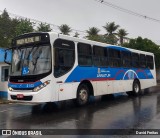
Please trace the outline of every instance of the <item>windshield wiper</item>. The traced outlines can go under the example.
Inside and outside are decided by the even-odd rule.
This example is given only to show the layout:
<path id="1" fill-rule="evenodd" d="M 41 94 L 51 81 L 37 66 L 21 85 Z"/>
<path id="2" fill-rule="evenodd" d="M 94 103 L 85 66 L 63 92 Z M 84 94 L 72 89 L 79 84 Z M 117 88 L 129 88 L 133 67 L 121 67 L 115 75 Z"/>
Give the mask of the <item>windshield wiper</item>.
<path id="1" fill-rule="evenodd" d="M 36 70 L 37 66 L 36 67 L 37 63 L 37 62 L 42 52 L 42 49 L 40 49 L 38 54 L 36 58 L 35 59 L 35 63 L 33 62 L 34 67 L 33 72 Z M 39 46 L 39 48 L 40 48 L 40 47 Z"/>

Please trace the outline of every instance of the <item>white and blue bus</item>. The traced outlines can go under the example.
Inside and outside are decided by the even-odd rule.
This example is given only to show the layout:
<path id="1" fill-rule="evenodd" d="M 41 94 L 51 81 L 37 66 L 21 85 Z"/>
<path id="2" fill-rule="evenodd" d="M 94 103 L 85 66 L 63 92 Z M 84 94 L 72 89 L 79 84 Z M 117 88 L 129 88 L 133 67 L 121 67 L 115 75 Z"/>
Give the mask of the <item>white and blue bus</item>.
<path id="1" fill-rule="evenodd" d="M 139 95 L 142 89 L 148 88 L 156 85 L 156 76 L 154 54 L 152 53 L 136 50 L 123 47 L 77 38 L 49 32 L 50 33 L 31 33 L 22 35 L 13 39 L 11 48 L 12 52 L 12 57 L 10 73 L 8 85 L 8 99 L 13 101 L 30 102 L 35 103 L 48 102 L 63 101 L 61 100 L 75 99 L 78 105 L 85 105 L 88 101 L 90 96 L 96 96 L 124 92 L 130 95 Z"/>

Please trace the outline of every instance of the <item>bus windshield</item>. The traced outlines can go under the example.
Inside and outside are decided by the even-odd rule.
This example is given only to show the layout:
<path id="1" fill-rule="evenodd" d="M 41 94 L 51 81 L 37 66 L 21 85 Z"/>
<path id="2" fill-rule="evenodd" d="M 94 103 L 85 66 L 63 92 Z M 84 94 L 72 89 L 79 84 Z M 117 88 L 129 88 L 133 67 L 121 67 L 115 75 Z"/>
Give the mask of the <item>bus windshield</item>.
<path id="1" fill-rule="evenodd" d="M 49 45 L 44 45 L 46 46 L 39 46 L 25 47 L 14 49 L 12 55 L 11 72 L 11 76 L 17 76 L 32 75 L 36 75 L 46 73 L 50 71 L 51 69 L 51 49 Z"/>

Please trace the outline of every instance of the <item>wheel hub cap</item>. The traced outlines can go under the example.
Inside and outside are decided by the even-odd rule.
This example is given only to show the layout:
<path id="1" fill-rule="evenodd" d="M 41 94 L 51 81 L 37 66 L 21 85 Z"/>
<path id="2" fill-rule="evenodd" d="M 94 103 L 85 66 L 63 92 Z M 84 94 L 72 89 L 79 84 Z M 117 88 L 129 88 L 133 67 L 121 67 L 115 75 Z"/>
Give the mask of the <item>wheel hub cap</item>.
<path id="1" fill-rule="evenodd" d="M 140 92 L 139 91 L 139 87 L 137 83 L 134 87 L 136 93 Z"/>
<path id="2" fill-rule="evenodd" d="M 86 89 L 85 91 L 84 89 L 80 91 L 80 99 L 84 101 L 87 99 L 87 94 Z"/>

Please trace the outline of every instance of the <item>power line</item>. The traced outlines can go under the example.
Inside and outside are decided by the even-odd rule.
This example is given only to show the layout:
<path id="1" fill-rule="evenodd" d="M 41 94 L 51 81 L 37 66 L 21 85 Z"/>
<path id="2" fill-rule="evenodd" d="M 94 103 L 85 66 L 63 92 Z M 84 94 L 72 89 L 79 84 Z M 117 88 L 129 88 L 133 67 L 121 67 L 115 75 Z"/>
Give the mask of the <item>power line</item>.
<path id="1" fill-rule="evenodd" d="M 158 19 L 153 18 L 139 13 L 126 9 L 111 3 L 103 0 L 96 0 L 94 1 L 100 2 L 100 3 L 115 9 L 129 14 L 140 17 L 146 19 L 151 20 L 157 22 L 159 22 L 160 24 L 160 20 Z"/>

